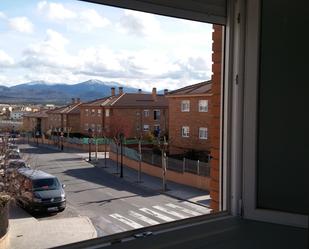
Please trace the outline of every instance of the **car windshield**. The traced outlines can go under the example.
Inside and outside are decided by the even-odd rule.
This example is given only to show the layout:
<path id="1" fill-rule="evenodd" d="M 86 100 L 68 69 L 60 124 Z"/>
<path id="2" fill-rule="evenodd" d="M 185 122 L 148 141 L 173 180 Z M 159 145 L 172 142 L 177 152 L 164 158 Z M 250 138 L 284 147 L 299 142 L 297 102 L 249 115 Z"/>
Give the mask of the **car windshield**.
<path id="1" fill-rule="evenodd" d="M 57 181 L 57 178 L 45 178 L 47 179 L 43 179 L 33 180 L 33 189 L 37 191 L 50 190 L 59 189 L 59 185 L 60 186 L 58 179 Z"/>
<path id="2" fill-rule="evenodd" d="M 25 162 L 21 162 L 17 161 L 18 162 L 10 162 L 8 166 L 10 168 L 17 168 L 26 167 L 26 166 Z"/>
<path id="3" fill-rule="evenodd" d="M 21 159 L 20 155 L 18 154 L 11 154 L 7 156 L 9 157 L 7 158 L 12 159 Z"/>

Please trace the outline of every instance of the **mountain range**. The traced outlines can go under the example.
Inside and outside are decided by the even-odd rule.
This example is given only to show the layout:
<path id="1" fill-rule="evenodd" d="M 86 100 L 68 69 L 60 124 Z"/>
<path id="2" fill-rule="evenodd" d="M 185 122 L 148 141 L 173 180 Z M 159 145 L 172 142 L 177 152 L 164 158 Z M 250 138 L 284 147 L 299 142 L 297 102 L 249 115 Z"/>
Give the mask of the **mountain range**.
<path id="1" fill-rule="evenodd" d="M 111 95 L 111 87 L 115 87 L 117 94 L 118 87 L 122 86 L 124 91 L 129 93 L 138 91 L 138 89 L 125 86 L 120 84 L 116 82 L 103 82 L 99 80 L 89 80 L 87 81 L 71 85 L 62 83 L 54 84 L 48 83 L 44 81 L 35 81 L 8 87 L 0 85 L 0 103 L 43 103 L 64 104 L 70 102 L 72 98 L 79 98 L 83 101 L 88 101 L 100 98 Z"/>

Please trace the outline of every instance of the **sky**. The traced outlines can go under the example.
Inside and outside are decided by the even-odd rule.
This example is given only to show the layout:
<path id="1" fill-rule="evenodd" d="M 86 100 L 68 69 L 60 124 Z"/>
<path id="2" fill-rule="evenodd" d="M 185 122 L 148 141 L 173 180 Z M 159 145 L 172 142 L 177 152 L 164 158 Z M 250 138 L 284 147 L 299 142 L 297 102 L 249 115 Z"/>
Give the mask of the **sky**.
<path id="1" fill-rule="evenodd" d="M 46 81 L 50 83 L 61 83 L 74 84 L 92 79 L 117 82 L 124 85 L 149 90 L 153 87 L 160 89 L 167 88 L 171 90 L 210 79 L 211 75 L 212 25 L 129 10 L 73 0 L 44 1 L 34 0 L 0 0 L 0 85 L 10 86 L 33 81 Z"/>

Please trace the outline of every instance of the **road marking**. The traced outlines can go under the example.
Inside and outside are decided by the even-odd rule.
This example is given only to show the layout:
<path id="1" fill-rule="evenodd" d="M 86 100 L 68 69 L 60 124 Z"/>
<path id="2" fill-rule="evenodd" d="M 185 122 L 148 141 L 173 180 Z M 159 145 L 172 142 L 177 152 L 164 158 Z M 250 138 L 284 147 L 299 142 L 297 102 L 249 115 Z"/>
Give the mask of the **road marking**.
<path id="1" fill-rule="evenodd" d="M 150 209 L 146 208 L 141 208 L 138 210 L 140 210 L 155 217 L 168 222 L 175 221 L 175 219 L 164 215 Z"/>
<path id="2" fill-rule="evenodd" d="M 186 202 L 181 202 L 184 204 L 198 211 L 199 212 L 200 212 L 204 214 L 209 214 L 211 210 L 210 208 L 200 206 L 192 203 Z"/>
<path id="3" fill-rule="evenodd" d="M 141 225 L 121 215 L 116 213 L 109 215 L 110 216 L 128 225 L 129 226 L 134 227 L 132 228 L 136 229 L 140 228 L 145 227 Z"/>
<path id="4" fill-rule="evenodd" d="M 191 210 L 188 209 L 174 204 L 173 203 L 169 203 L 165 205 L 172 208 L 178 209 L 185 213 L 189 214 L 193 216 L 197 216 L 201 215 L 201 213 Z"/>
<path id="5" fill-rule="evenodd" d="M 155 225 L 160 224 L 160 223 L 143 215 L 133 211 L 129 211 L 129 215 L 133 216 L 133 217 L 141 220 L 142 221 L 151 225 Z"/>
<path id="6" fill-rule="evenodd" d="M 160 206 L 153 206 L 153 208 L 157 209 L 163 212 L 170 214 L 174 216 L 182 219 L 189 218 L 189 216 L 181 214 L 175 211 L 170 210 Z"/>

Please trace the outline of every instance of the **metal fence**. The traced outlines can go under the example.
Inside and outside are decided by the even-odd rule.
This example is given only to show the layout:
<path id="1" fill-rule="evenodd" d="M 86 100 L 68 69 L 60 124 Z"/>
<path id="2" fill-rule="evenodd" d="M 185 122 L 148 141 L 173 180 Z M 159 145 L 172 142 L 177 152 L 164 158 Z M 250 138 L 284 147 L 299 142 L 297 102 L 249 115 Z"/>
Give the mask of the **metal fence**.
<path id="1" fill-rule="evenodd" d="M 167 157 L 167 169 L 173 171 L 181 173 L 187 172 L 190 173 L 203 176 L 210 176 L 210 163 L 202 162 L 198 160 L 192 160 L 185 158 L 182 160 L 170 157 Z M 148 151 L 142 150 L 142 161 L 149 164 L 159 167 L 162 167 L 162 156 L 154 153 L 152 151 Z M 139 161 L 139 154 L 136 150 L 131 148 L 123 147 L 123 155 L 135 161 Z M 117 153 L 117 145 L 114 143 L 110 143 L 110 150 L 115 153 Z M 118 146 L 118 153 L 120 153 L 120 146 Z"/>

